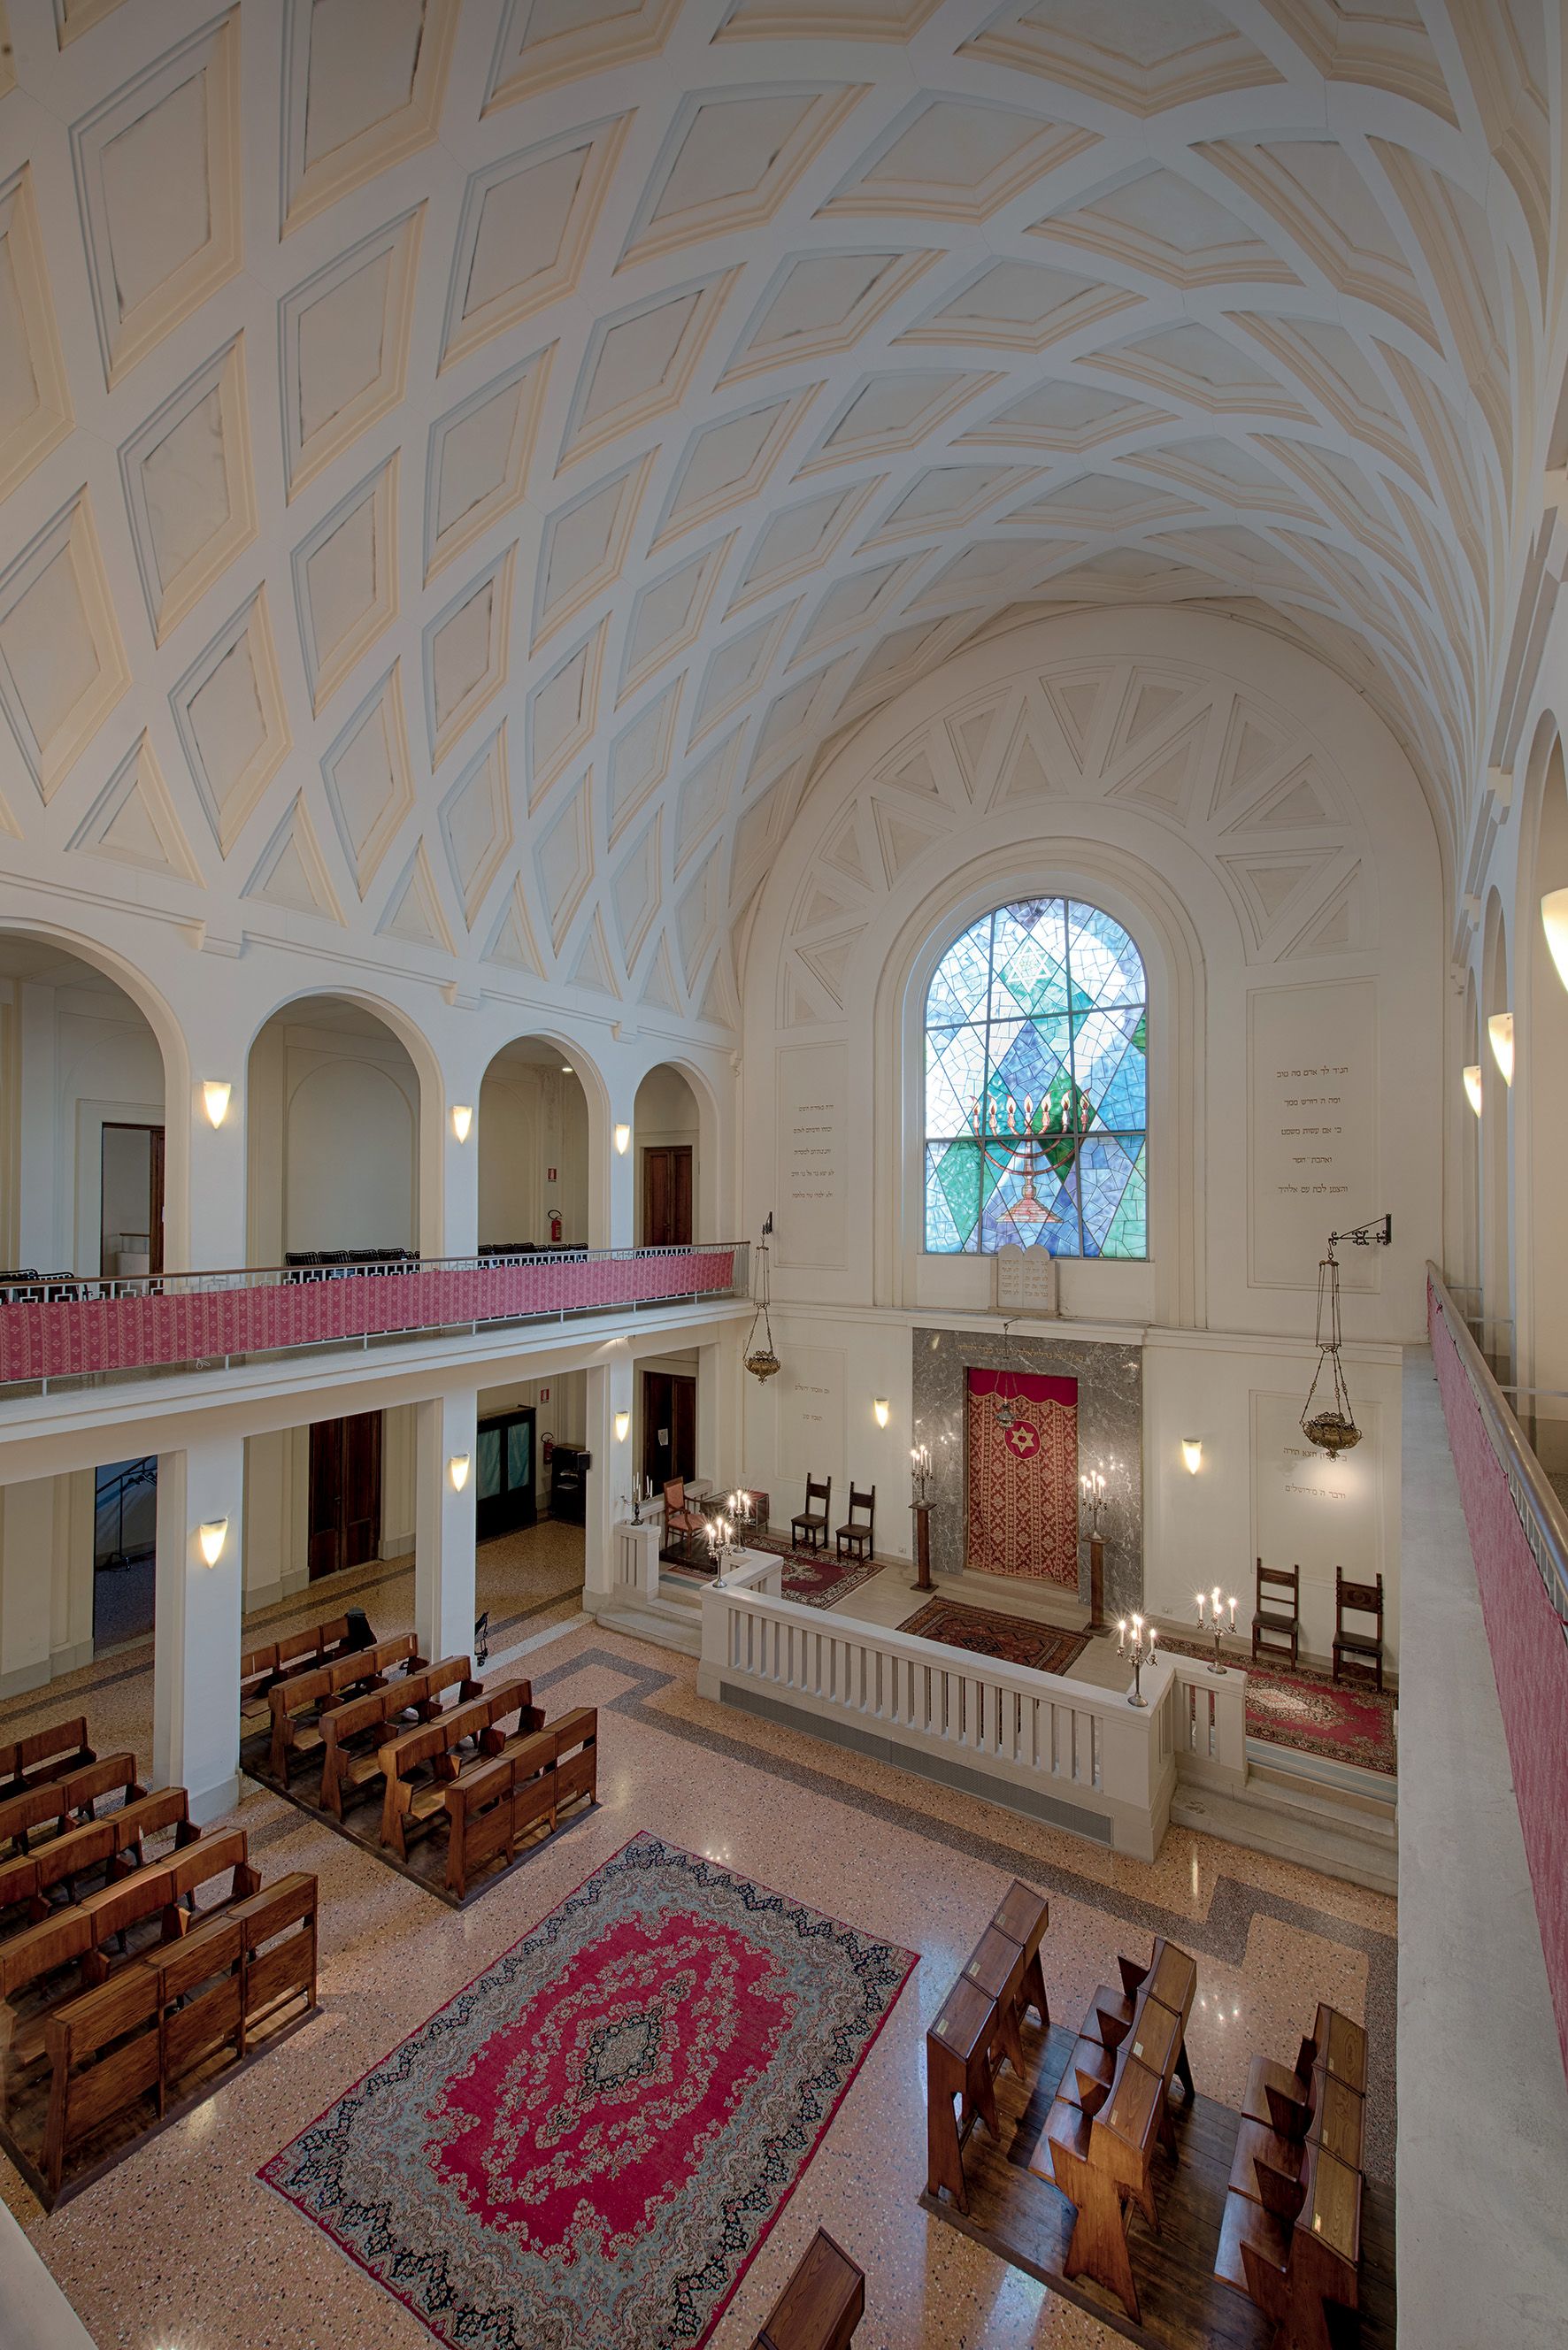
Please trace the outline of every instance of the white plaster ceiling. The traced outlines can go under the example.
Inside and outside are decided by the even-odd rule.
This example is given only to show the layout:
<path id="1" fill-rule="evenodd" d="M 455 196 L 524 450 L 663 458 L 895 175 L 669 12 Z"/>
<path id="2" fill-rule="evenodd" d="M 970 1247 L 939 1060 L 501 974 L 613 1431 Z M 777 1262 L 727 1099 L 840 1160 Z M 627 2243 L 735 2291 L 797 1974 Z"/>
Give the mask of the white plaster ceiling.
<path id="1" fill-rule="evenodd" d="M 0 818 L 16 876 L 182 916 L 228 941 L 321 942 L 352 967 L 418 970 L 468 995 L 580 989 L 652 1021 L 733 1019 L 731 938 L 826 743 L 1003 614 L 1080 603 L 1213 598 L 1314 646 L 1373 698 L 1414 756 L 1454 851 L 1484 754 L 1545 398 L 1560 29 L 1552 0 L 0 0 Z"/>

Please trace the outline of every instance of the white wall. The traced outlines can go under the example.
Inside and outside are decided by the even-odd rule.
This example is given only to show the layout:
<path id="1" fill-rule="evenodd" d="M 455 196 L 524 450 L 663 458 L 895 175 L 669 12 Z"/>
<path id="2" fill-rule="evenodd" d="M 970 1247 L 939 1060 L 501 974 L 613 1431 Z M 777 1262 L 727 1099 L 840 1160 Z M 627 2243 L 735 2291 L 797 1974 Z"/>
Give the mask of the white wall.
<path id="1" fill-rule="evenodd" d="M 286 1013 L 262 1029 L 251 1051 L 247 1086 L 249 1150 L 248 1251 L 252 1263 L 278 1264 L 287 1250 L 417 1245 L 420 1091 L 417 1073 L 404 1047 L 389 1032 L 363 1033 L 289 1020 Z"/>
<path id="2" fill-rule="evenodd" d="M 112 987 L 0 980 L 5 1017 L 0 1039 L 0 1082 L 6 1097 L 0 1122 L 6 1142 L 5 1262 L 96 1276 L 100 1272 L 102 1132 L 105 1123 L 161 1124 L 165 1115 L 162 1058 L 151 1030 L 130 999 Z"/>
<path id="3" fill-rule="evenodd" d="M 585 1246 L 588 1241 L 587 1111 L 580 1081 L 556 1069 L 503 1056 L 491 1065 L 481 1088 L 477 1129 L 479 1147 L 479 1241 L 483 1244 L 549 1242 L 548 1219 L 553 1211 L 562 1217 L 562 1243 Z"/>
<path id="4" fill-rule="evenodd" d="M 642 1152 L 650 1148 L 687 1145 L 692 1149 L 692 1239 L 710 1238 L 699 1103 L 689 1083 L 680 1071 L 666 1064 L 649 1070 L 638 1088 L 633 1109 L 631 1150 L 635 1156 L 634 1184 L 634 1227 L 639 1245 L 645 1243 Z"/>

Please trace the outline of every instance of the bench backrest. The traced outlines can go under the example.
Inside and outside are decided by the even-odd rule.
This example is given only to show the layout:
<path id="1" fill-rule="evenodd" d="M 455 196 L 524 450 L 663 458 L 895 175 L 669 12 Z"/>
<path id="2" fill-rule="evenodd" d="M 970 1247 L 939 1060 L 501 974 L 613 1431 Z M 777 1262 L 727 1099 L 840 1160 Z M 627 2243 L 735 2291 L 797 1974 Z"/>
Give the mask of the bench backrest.
<path id="1" fill-rule="evenodd" d="M 0 1845 L 26 1837 L 35 1828 L 67 1820 L 74 1811 L 91 1810 L 100 1796 L 123 1790 L 129 1796 L 141 1794 L 135 1757 L 128 1752 L 101 1758 L 68 1774 L 0 1799 Z"/>
<path id="2" fill-rule="evenodd" d="M 275 1721 L 319 1706 L 356 1680 L 370 1679 L 417 1658 L 417 1636 L 408 1632 L 338 1658 L 278 1682 L 268 1693 L 268 1703 Z"/>
<path id="3" fill-rule="evenodd" d="M 0 1783 L 14 1783 L 19 1790 L 26 1779 L 47 1765 L 53 1765 L 51 1776 L 59 1776 L 76 1761 L 89 1762 L 96 1759 L 88 1740 L 87 1718 L 83 1715 L 55 1723 L 19 1741 L 0 1746 Z"/>
<path id="4" fill-rule="evenodd" d="M 381 1690 L 346 1701 L 323 1716 L 321 1727 L 328 1745 L 341 1745 L 413 1706 L 431 1703 L 448 1689 L 471 1684 L 471 1696 L 483 1694 L 482 1684 L 473 1683 L 471 1659 L 465 1656 L 442 1659 Z"/>

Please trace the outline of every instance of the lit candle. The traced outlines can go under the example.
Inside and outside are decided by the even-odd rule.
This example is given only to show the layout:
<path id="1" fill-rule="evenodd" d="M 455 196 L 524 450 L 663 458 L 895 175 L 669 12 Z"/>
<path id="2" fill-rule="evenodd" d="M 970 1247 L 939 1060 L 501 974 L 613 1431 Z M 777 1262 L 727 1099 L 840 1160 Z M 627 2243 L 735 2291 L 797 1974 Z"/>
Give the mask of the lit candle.
<path id="1" fill-rule="evenodd" d="M 1118 1653 L 1125 1653 L 1126 1637 L 1127 1627 L 1125 1619 L 1118 1619 L 1117 1627 L 1118 1641 Z"/>
<path id="2" fill-rule="evenodd" d="M 1196 1605 L 1200 1629 L 1204 1626 L 1206 1603 L 1205 1596 L 1200 1592 L 1196 1595 Z"/>
<path id="3" fill-rule="evenodd" d="M 1229 1600 L 1230 1620 L 1231 1630 L 1234 1631 L 1235 1626 L 1237 1605 L 1237 1598 L 1232 1595 Z"/>

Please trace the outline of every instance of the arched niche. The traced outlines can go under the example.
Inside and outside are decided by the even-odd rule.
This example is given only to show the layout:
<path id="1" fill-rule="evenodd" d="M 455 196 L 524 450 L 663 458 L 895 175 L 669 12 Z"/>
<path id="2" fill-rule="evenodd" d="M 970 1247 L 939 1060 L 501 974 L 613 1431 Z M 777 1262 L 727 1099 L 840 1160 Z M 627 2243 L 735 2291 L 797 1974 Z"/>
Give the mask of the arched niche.
<path id="1" fill-rule="evenodd" d="M 552 1038 L 534 1035 L 514 1039 L 493 1055 L 482 1081 L 478 1108 L 478 1237 L 481 1249 L 558 1244 L 582 1246 L 590 1242 L 590 1116 L 583 1064 L 572 1047 Z"/>
<path id="2" fill-rule="evenodd" d="M 1515 1242 L 1515 1288 L 1519 1323 L 1519 1378 L 1535 1395 L 1522 1399 L 1543 1465 L 1558 1475 L 1568 1473 L 1568 1222 L 1561 1210 L 1563 1170 L 1568 1156 L 1568 992 L 1549 945 L 1542 899 L 1568 886 L 1568 779 L 1561 737 L 1553 722 L 1542 753 L 1536 828 L 1521 837 L 1521 892 L 1516 921 L 1516 962 L 1528 963 L 1528 999 L 1520 1027 L 1516 1086 L 1518 1217 Z"/>
<path id="3" fill-rule="evenodd" d="M 253 1040 L 247 1065 L 247 1251 L 252 1264 L 280 1263 L 290 1252 L 345 1249 L 415 1249 L 420 1243 L 421 1076 L 407 1045 L 388 1020 L 356 999 L 325 993 L 295 998 L 273 1013 Z"/>
<path id="4" fill-rule="evenodd" d="M 1456 1276 L 1462 1287 L 1462 1304 L 1467 1311 L 1479 1306 L 1481 1261 L 1480 1201 L 1481 1197 L 1480 1118 L 1466 1091 L 1460 1138 L 1459 1180 L 1460 1227 L 1460 1254 Z M 1483 1107 L 1488 1057 L 1481 1035 L 1477 978 L 1473 968 L 1467 976 L 1463 1018 L 1463 1070 L 1477 1070 Z"/>
<path id="5" fill-rule="evenodd" d="M 688 1076 L 671 1061 L 649 1068 L 639 1085 L 634 1102 L 631 1148 L 635 1154 L 633 1232 L 639 1246 L 678 1245 L 712 1237 L 709 1155 L 704 1148 L 702 1104 Z"/>
<path id="6" fill-rule="evenodd" d="M 184 1083 L 177 1070 L 171 1085 L 161 1028 L 175 1033 L 165 1006 L 153 1004 L 159 1025 L 113 966 L 59 936 L 10 928 L 0 931 L 0 1120 L 14 1144 L 0 1154 L 0 1253 L 6 1265 L 86 1275 L 179 1269 L 183 1236 L 170 1214 L 165 1110 Z"/>

